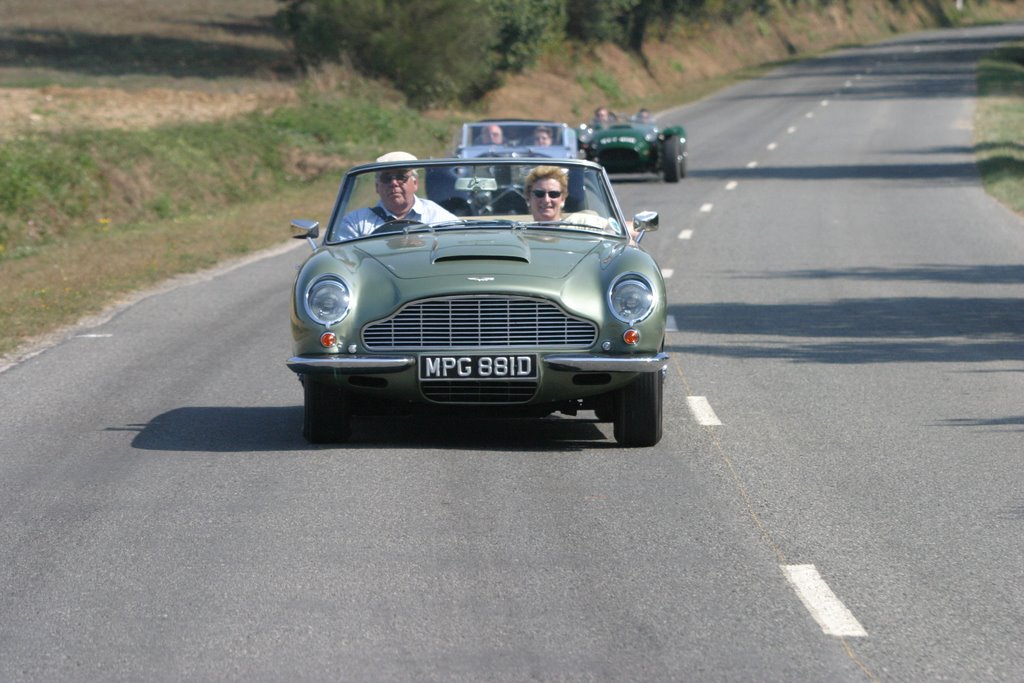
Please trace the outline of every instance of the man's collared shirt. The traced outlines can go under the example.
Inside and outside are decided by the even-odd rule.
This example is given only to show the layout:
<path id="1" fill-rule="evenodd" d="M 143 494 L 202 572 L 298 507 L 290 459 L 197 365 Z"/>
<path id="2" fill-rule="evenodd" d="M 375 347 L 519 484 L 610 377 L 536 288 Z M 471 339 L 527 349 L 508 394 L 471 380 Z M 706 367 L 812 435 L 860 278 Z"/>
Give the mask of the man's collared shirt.
<path id="1" fill-rule="evenodd" d="M 338 239 L 349 239 L 355 237 L 368 235 L 381 225 L 396 218 L 379 203 L 375 207 L 361 208 L 346 215 L 343 219 L 338 232 Z M 452 220 L 458 220 L 456 216 L 434 202 L 417 196 L 413 206 L 404 219 L 430 224 Z"/>

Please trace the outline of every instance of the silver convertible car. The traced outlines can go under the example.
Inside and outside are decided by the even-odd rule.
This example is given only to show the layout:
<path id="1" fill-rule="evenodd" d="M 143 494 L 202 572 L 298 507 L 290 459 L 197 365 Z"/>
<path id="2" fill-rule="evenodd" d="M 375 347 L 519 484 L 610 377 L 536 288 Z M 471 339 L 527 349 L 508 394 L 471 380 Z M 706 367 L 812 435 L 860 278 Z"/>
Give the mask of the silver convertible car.
<path id="1" fill-rule="evenodd" d="M 365 415 L 443 414 L 530 419 L 592 411 L 597 422 L 612 422 L 615 441 L 624 446 L 652 446 L 661 439 L 663 386 L 668 358 L 665 352 L 666 298 L 663 276 L 655 260 L 638 243 L 644 232 L 657 228 L 658 214 L 645 211 L 626 221 L 603 167 L 585 160 L 521 159 L 454 159 L 418 160 L 399 152 L 400 160 L 356 166 L 345 175 L 327 227 L 309 219 L 292 221 L 293 237 L 307 240 L 313 251 L 300 268 L 293 290 L 291 321 L 294 350 L 286 365 L 300 378 L 304 394 L 304 436 L 315 444 L 349 440 L 353 421 Z"/>

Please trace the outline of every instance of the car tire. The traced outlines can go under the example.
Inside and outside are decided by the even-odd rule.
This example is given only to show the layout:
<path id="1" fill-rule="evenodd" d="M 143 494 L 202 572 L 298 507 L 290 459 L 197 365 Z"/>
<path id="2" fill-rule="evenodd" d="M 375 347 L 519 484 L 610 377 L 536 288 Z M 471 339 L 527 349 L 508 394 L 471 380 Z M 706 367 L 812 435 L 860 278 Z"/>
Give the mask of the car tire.
<path id="1" fill-rule="evenodd" d="M 683 155 L 681 142 L 679 138 L 673 136 L 664 140 L 662 147 L 662 156 L 661 160 L 663 177 L 665 181 L 674 183 L 678 182 L 684 173 L 682 166 Z"/>
<path id="2" fill-rule="evenodd" d="M 306 375 L 302 381 L 304 392 L 304 414 L 303 435 L 309 442 L 314 444 L 337 443 L 347 441 L 351 433 L 351 421 L 348 394 L 343 388 L 316 381 Z"/>
<path id="3" fill-rule="evenodd" d="M 662 438 L 664 372 L 642 373 L 632 382 L 618 391 L 615 402 L 614 437 L 619 444 L 626 447 L 647 447 L 656 445 Z"/>

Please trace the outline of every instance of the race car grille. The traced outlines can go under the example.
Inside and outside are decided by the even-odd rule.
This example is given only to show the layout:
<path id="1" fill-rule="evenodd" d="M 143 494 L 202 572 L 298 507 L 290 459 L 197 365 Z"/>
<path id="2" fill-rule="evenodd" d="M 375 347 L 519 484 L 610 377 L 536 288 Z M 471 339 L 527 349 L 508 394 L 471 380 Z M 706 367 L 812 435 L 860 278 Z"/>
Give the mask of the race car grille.
<path id="1" fill-rule="evenodd" d="M 633 149 L 617 148 L 612 148 L 603 150 L 599 153 L 599 160 L 602 165 L 618 167 L 631 166 L 638 163 L 640 159 L 639 155 Z"/>
<path id="2" fill-rule="evenodd" d="M 556 348 L 587 348 L 596 341 L 597 328 L 594 323 L 573 317 L 551 302 L 523 297 L 481 296 L 467 296 L 423 300 L 409 304 L 390 318 L 367 325 L 363 330 L 363 343 L 367 349 L 376 351 L 399 350 L 531 347 Z"/>
<path id="3" fill-rule="evenodd" d="M 426 381 L 421 383 L 421 389 L 425 398 L 433 402 L 455 404 L 499 404 L 526 403 L 533 397 L 537 388 L 537 382 L 516 382 L 487 380 L 489 381 Z"/>

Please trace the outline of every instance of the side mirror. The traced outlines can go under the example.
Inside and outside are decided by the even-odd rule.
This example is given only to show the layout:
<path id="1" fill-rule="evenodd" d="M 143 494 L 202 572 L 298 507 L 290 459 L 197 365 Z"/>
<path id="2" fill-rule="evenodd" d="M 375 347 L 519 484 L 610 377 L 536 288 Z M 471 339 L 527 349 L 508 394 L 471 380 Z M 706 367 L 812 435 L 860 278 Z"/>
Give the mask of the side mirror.
<path id="1" fill-rule="evenodd" d="M 643 211 L 634 215 L 632 226 L 632 232 L 636 235 L 635 240 L 638 245 L 647 231 L 657 231 L 659 224 L 659 216 L 657 212 L 653 211 Z"/>
<path id="2" fill-rule="evenodd" d="M 638 232 L 649 231 L 656 231 L 659 226 L 659 214 L 654 211 L 643 211 L 634 215 L 633 222 L 634 230 Z"/>
<path id="3" fill-rule="evenodd" d="M 317 247 L 315 240 L 319 235 L 319 222 L 314 220 L 302 219 L 295 219 L 291 221 L 292 235 L 293 239 L 306 239 L 310 244 L 313 250 L 316 251 Z"/>

